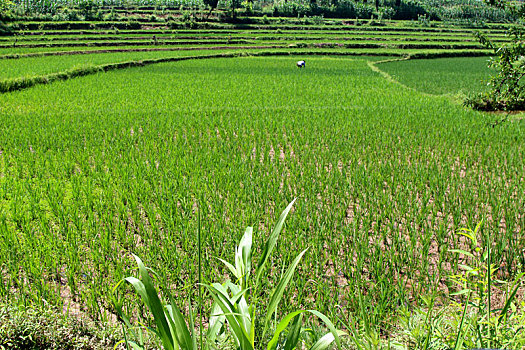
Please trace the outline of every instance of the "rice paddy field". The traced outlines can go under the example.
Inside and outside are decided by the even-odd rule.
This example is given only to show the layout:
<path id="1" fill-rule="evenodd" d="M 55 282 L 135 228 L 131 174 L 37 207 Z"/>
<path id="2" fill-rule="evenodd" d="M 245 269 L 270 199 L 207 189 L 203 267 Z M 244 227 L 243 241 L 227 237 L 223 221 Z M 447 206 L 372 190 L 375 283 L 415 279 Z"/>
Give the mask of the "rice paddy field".
<path id="1" fill-rule="evenodd" d="M 474 40 L 471 29 L 441 26 L 428 28 L 401 22 L 389 22 L 384 26 L 351 25 L 290 28 L 279 26 L 177 30 L 161 26 L 131 30 L 21 29 L 16 36 L 0 37 L 0 150 L 0 296 L 11 303 L 57 305 L 65 310 L 75 310 L 95 320 L 113 320 L 113 287 L 135 269 L 130 253 L 138 254 L 181 299 L 196 298 L 198 278 L 197 233 L 202 232 L 203 282 L 221 281 L 228 272 L 216 258 L 232 261 L 234 249 L 247 226 L 254 226 L 255 258 L 284 207 L 297 198 L 270 264 L 272 268 L 262 286 L 266 291 L 275 288 L 283 267 L 304 249 L 309 247 L 279 308 L 281 313 L 296 308 L 320 310 L 342 327 L 355 322 L 377 326 L 385 338 L 399 308 L 424 307 L 423 297 L 438 294 L 441 306 L 457 288 L 448 277 L 463 266 L 466 257 L 451 250 L 470 248 L 457 230 L 483 222 L 479 246 L 490 243 L 498 280 L 511 280 L 525 265 L 525 120 L 522 114 L 506 117 L 469 110 L 458 103 L 457 96 L 483 91 L 491 73 L 486 64 L 490 54 Z M 486 34 L 499 42 L 507 40 L 501 28 L 487 28 Z M 297 60 L 307 61 L 304 70 L 294 66 Z M 73 70 L 84 72 L 77 77 L 68 75 Z M 134 63 L 107 69 L 121 63 Z"/>

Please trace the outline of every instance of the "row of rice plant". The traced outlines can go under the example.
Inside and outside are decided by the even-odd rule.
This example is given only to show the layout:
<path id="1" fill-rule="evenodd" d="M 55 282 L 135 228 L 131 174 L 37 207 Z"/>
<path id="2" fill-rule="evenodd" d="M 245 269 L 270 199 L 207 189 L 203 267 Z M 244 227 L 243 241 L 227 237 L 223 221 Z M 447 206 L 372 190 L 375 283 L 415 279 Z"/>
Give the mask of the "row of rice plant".
<path id="1" fill-rule="evenodd" d="M 134 268 L 130 253 L 139 255 L 182 300 L 195 292 L 199 274 L 196 257 L 199 222 L 202 235 L 203 282 L 221 280 L 225 270 L 215 263 L 217 257 L 227 259 L 247 226 L 254 226 L 255 241 L 264 241 L 279 212 L 294 198 L 298 198 L 269 266 L 283 266 L 304 249 L 309 247 L 278 310 L 283 313 L 297 308 L 316 309 L 348 325 L 358 315 L 361 323 L 388 326 L 387 316 L 402 305 L 419 305 L 422 295 L 455 291 L 447 278 L 463 261 L 451 250 L 465 244 L 455 233 L 460 227 L 473 226 L 483 218 L 500 279 L 507 278 L 524 263 L 523 242 L 525 184 L 521 175 L 524 164 L 524 120 L 493 126 L 495 117 L 463 109 L 444 97 L 429 97 L 387 81 L 360 59 L 307 57 L 307 70 L 295 69 L 296 57 L 247 57 L 170 63 L 99 74 L 0 96 L 0 134 L 9 136 L 0 139 L 0 294 L 13 302 L 54 303 L 78 307 L 96 318 L 110 318 L 113 286 Z M 265 290 L 274 289 L 282 271 L 271 268 L 260 286 Z"/>

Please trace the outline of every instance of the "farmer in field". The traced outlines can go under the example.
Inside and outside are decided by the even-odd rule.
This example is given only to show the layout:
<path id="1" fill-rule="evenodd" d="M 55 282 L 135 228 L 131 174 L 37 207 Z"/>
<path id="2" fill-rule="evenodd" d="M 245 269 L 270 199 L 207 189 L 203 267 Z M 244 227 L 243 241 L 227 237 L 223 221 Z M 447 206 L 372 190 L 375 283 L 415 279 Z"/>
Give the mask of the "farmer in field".
<path id="1" fill-rule="evenodd" d="M 297 67 L 302 68 L 306 67 L 305 66 L 305 61 L 303 60 L 297 62 Z"/>

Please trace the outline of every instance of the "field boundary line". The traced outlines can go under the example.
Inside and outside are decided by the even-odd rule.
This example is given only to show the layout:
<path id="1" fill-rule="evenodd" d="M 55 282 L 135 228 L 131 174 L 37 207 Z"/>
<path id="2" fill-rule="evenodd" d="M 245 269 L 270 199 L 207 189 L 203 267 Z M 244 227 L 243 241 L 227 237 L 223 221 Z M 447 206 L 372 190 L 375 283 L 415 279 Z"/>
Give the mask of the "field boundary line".
<path id="1" fill-rule="evenodd" d="M 57 51 L 38 52 L 22 54 L 10 54 L 0 55 L 0 60 L 7 59 L 16 59 L 34 57 L 59 56 L 73 55 L 94 54 L 104 53 L 145 52 L 181 51 L 215 50 L 233 50 L 237 49 L 241 50 L 262 49 L 269 49 L 288 48 L 288 45 L 270 45 L 266 46 L 237 46 L 239 47 L 231 46 L 196 47 L 183 47 L 161 48 L 143 48 L 121 49 L 112 49 L 90 50 Z"/>
<path id="2" fill-rule="evenodd" d="M 411 59 L 408 55 L 407 57 L 399 59 L 395 59 L 379 61 L 375 62 L 369 61 L 367 63 L 371 70 L 379 74 L 388 81 L 392 83 L 396 84 L 404 88 L 421 94 L 425 96 L 432 96 L 436 97 L 441 95 L 435 95 L 420 91 L 414 88 L 404 84 L 397 80 L 392 76 L 388 73 L 382 70 L 375 65 L 377 63 L 379 64 L 384 63 L 400 61 L 407 61 Z"/>
<path id="3" fill-rule="evenodd" d="M 220 54 L 193 56 L 173 57 L 139 60 L 129 61 L 92 66 L 82 67 L 68 70 L 56 73 L 26 77 L 10 79 L 0 81 L 0 93 L 4 93 L 22 90 L 36 85 L 49 84 L 56 81 L 63 81 L 78 77 L 114 70 L 135 67 L 139 67 L 157 63 L 174 62 L 195 59 L 202 59 L 240 56 L 241 53 L 220 53 Z"/>
<path id="4" fill-rule="evenodd" d="M 38 85 L 49 84 L 56 81 L 63 81 L 78 77 L 120 69 L 144 66 L 152 64 L 173 62 L 196 59 L 229 58 L 237 57 L 280 56 L 302 55 L 337 56 L 395 56 L 396 54 L 358 52 L 344 51 L 264 51 L 251 53 L 244 51 L 238 52 L 229 52 L 207 55 L 185 56 L 157 58 L 140 60 L 136 60 L 75 68 L 55 73 L 25 77 L 0 80 L 0 93 L 6 93 L 26 89 Z M 401 53 L 397 54 L 402 57 L 394 60 L 400 60 L 416 58 L 445 57 L 451 57 L 470 56 L 471 52 L 457 52 L 425 53 L 406 56 Z M 410 89 L 413 89 L 400 83 L 374 65 L 368 62 L 369 67 L 389 79 Z M 480 53 L 474 52 L 476 55 Z"/>
<path id="5" fill-rule="evenodd" d="M 418 89 L 411 87 L 401 82 L 388 73 L 380 69 L 377 65 L 380 64 L 399 61 L 403 61 L 423 59 L 429 59 L 453 57 L 471 57 L 490 56 L 486 54 L 482 55 L 463 56 L 455 55 L 446 56 L 448 55 L 442 55 L 438 53 L 434 54 L 430 53 L 427 54 L 423 53 L 419 54 L 415 53 L 417 54 L 408 55 L 402 58 L 394 59 L 389 59 L 378 61 L 368 61 L 367 64 L 371 70 L 379 74 L 388 81 L 399 85 L 406 89 L 419 93 L 425 96 L 442 97 L 448 97 L 453 99 L 454 96 L 450 94 L 432 94 L 418 90 Z M 473 53 L 478 54 L 477 51 Z"/>

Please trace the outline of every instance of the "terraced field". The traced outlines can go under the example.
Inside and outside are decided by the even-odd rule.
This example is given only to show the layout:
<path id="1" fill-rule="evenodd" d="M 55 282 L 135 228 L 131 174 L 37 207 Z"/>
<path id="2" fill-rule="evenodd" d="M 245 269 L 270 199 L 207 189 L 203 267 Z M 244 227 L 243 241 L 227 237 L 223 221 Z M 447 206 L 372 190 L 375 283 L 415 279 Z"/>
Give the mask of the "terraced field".
<path id="1" fill-rule="evenodd" d="M 278 55 L 297 54 L 326 55 L 420 57 L 425 56 L 474 56 L 487 54 L 487 50 L 480 46 L 473 38 L 471 30 L 463 29 L 410 27 L 402 23 L 384 27 L 370 27 L 359 25 L 341 25 L 342 21 L 337 26 L 310 25 L 287 29 L 280 25 L 266 25 L 261 29 L 252 29 L 253 25 L 244 25 L 237 29 L 230 25 L 221 25 L 225 28 L 198 30 L 173 30 L 160 26 L 145 30 L 141 28 L 134 30 L 88 30 L 84 31 L 74 30 L 20 30 L 15 37 L 4 37 L 0 42 L 0 79 L 0 86 L 5 91 L 24 84 L 14 83 L 10 80 L 63 72 L 68 77 L 67 71 L 109 64 L 160 58 L 200 56 L 221 53 L 240 55 Z M 506 40 L 501 28 L 486 31 L 488 36 L 497 41 Z M 29 23 L 19 23 L 20 28 L 31 28 Z M 59 23 L 52 22 L 53 27 L 60 27 Z M 38 27 L 46 27 L 41 22 Z M 82 27 L 81 22 L 76 27 Z M 91 25 L 88 21 L 85 26 Z"/>
<path id="2" fill-rule="evenodd" d="M 294 198 L 298 198 L 271 264 L 277 267 L 293 258 L 299 250 L 310 247 L 280 308 L 280 313 L 295 307 L 318 309 L 344 325 L 357 318 L 388 330 L 388 318 L 404 305 L 421 305 L 421 295 L 443 295 L 456 289 L 446 278 L 465 261 L 450 249 L 468 247 L 456 230 L 483 221 L 483 242 L 490 240 L 499 278 L 507 278 L 525 263 L 523 231 L 525 226 L 524 119 L 517 117 L 503 124 L 496 123 L 501 117 L 467 110 L 449 96 L 483 89 L 481 81 L 491 74 L 485 67 L 488 52 L 473 39 L 471 29 L 415 26 L 407 23 L 390 23 L 382 27 L 355 25 L 288 27 L 284 25 L 247 26 L 175 31 L 161 26 L 146 30 L 80 30 L 33 29 L 29 23 L 15 36 L 0 39 L 0 146 L 0 296 L 11 300 L 74 306 L 94 318 L 111 318 L 112 287 L 132 270 L 131 252 L 140 255 L 182 299 L 195 293 L 198 273 L 195 261 L 198 230 L 203 233 L 204 282 L 217 281 L 225 272 L 215 258 L 231 259 L 235 245 L 247 225 L 254 225 L 257 253 L 281 210 Z M 273 268 L 263 285 L 264 290 L 272 290 L 281 271 Z M 490 37 L 504 42 L 502 28 L 485 30 Z M 298 59 L 306 60 L 305 70 L 294 67 Z"/>

